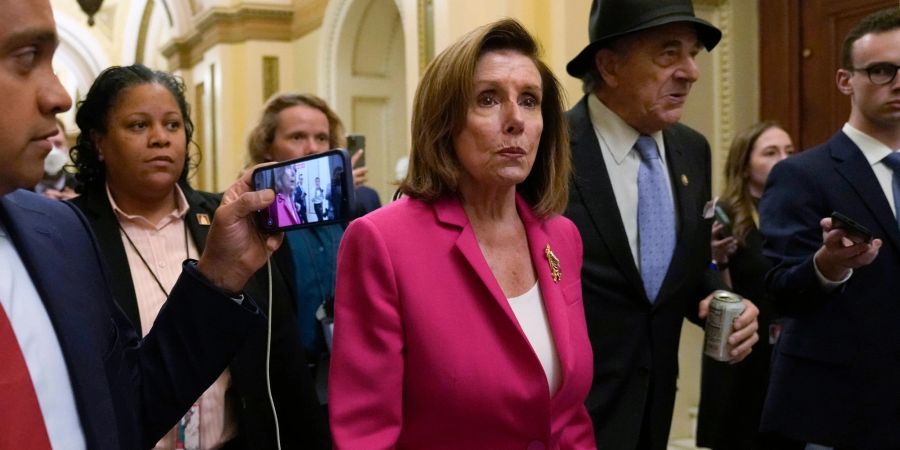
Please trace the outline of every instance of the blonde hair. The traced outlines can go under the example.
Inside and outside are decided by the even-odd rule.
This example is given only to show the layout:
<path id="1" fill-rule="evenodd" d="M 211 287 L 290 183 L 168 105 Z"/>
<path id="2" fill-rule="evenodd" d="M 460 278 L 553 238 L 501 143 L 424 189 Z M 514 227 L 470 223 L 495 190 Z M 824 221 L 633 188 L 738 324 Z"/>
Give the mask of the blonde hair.
<path id="1" fill-rule="evenodd" d="M 550 70 L 539 58 L 539 45 L 523 26 L 513 19 L 504 19 L 478 28 L 467 34 L 446 49 L 429 64 L 418 86 L 414 100 L 412 124 L 412 144 L 407 175 L 400 185 L 400 190 L 408 196 L 430 201 L 443 197 L 457 194 L 462 169 L 453 146 L 453 138 L 463 129 L 472 97 L 475 69 L 480 56 L 492 51 L 513 50 L 531 59 L 541 76 L 543 93 L 542 102 L 543 129 L 534 165 L 526 179 L 516 189 L 531 205 L 537 215 L 544 217 L 564 211 L 568 200 L 571 160 L 567 127 L 560 84 Z"/>
<path id="2" fill-rule="evenodd" d="M 730 147 L 725 167 L 725 186 L 722 196 L 723 205 L 732 219 L 732 233 L 741 245 L 745 245 L 746 237 L 750 230 L 756 227 L 753 217 L 757 214 L 757 206 L 758 200 L 751 195 L 750 188 L 750 161 L 754 145 L 761 135 L 766 131 L 773 128 L 783 129 L 776 121 L 763 121 L 757 123 L 735 136 Z"/>
<path id="3" fill-rule="evenodd" d="M 251 132 L 248 141 L 249 166 L 269 161 L 267 155 L 273 142 L 278 124 L 278 117 L 281 111 L 296 106 L 307 106 L 320 111 L 326 116 L 329 124 L 329 148 L 336 148 L 345 146 L 344 129 L 342 122 L 335 112 L 330 108 L 324 100 L 311 94 L 289 93 L 283 93 L 273 97 L 268 101 L 256 126 Z"/>

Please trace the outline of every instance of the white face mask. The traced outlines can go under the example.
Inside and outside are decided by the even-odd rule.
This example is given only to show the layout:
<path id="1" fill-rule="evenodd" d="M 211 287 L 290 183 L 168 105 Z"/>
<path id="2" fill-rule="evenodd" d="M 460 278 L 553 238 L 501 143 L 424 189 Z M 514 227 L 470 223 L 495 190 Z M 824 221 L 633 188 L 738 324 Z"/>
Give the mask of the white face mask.
<path id="1" fill-rule="evenodd" d="M 55 146 L 46 156 L 44 162 L 44 171 L 47 176 L 52 177 L 57 177 L 60 173 L 65 165 L 69 162 L 69 156 L 67 152 Z"/>

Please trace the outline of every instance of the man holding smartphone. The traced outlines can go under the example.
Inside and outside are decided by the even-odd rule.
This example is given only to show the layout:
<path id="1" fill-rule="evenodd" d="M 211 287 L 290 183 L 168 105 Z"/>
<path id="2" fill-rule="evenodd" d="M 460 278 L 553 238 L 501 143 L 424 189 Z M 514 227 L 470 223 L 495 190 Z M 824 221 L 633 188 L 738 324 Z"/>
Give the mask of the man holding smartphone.
<path id="1" fill-rule="evenodd" d="M 771 380 L 761 425 L 762 431 L 772 431 L 800 441 L 838 448 L 900 448 L 900 397 L 897 382 L 900 377 L 900 276 L 900 228 L 897 214 L 900 203 L 900 116 L 900 11 L 896 7 L 867 16 L 849 32 L 843 43 L 841 65 L 836 74 L 837 90 L 851 98 L 851 114 L 846 124 L 827 142 L 782 162 L 772 170 L 760 205 L 761 231 L 765 238 L 764 253 L 777 264 L 767 275 L 767 287 L 774 296 L 775 304 L 787 317 L 773 359 Z M 843 214 L 845 224 L 857 223 L 877 236 L 872 240 L 854 238 L 830 217 L 835 210 Z"/>

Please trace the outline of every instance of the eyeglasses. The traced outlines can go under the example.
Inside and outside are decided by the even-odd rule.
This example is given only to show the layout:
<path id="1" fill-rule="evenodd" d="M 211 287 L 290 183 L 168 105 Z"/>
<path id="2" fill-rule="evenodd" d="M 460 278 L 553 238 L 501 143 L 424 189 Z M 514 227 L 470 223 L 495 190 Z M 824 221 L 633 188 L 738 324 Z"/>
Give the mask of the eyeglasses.
<path id="1" fill-rule="evenodd" d="M 866 72 L 870 81 L 876 85 L 885 85 L 893 82 L 900 66 L 889 63 L 877 63 L 864 68 L 853 68 L 850 70 L 855 71 Z"/>

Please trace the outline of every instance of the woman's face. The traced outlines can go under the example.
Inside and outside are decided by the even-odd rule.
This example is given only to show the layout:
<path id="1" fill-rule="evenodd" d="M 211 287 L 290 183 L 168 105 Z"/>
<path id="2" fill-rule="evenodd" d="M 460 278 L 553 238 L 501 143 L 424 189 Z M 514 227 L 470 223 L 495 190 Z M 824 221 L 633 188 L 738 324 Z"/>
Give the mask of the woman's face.
<path id="1" fill-rule="evenodd" d="M 281 174 L 280 187 L 280 191 L 283 193 L 291 193 L 294 189 L 296 185 L 296 173 L 294 167 L 291 165 L 285 167 Z"/>
<path id="2" fill-rule="evenodd" d="M 98 134 L 95 139 L 101 161 L 105 164 L 107 182 L 113 190 L 161 190 L 172 189 L 181 176 L 185 163 L 187 147 L 183 116 L 173 94 L 165 87 L 157 83 L 147 83 L 129 87 L 121 92 L 108 115 L 105 133 Z"/>
<path id="3" fill-rule="evenodd" d="M 771 127 L 764 131 L 756 140 L 751 151 L 748 169 L 750 194 L 756 198 L 761 197 L 767 178 L 774 165 L 795 152 L 790 136 L 783 129 L 776 127 Z"/>
<path id="4" fill-rule="evenodd" d="M 465 124 L 453 140 L 454 149 L 464 171 L 461 181 L 483 186 L 514 186 L 526 179 L 534 163 L 543 127 L 541 105 L 543 92 L 541 76 L 536 66 L 528 57 L 511 50 L 490 51 L 480 57 L 475 68 L 472 101 L 468 108 Z"/>
<path id="5" fill-rule="evenodd" d="M 304 105 L 297 105 L 282 110 L 278 115 L 278 122 L 268 156 L 270 160 L 279 162 L 319 153 L 329 150 L 330 144 L 329 122 L 326 115 L 321 110 Z"/>

